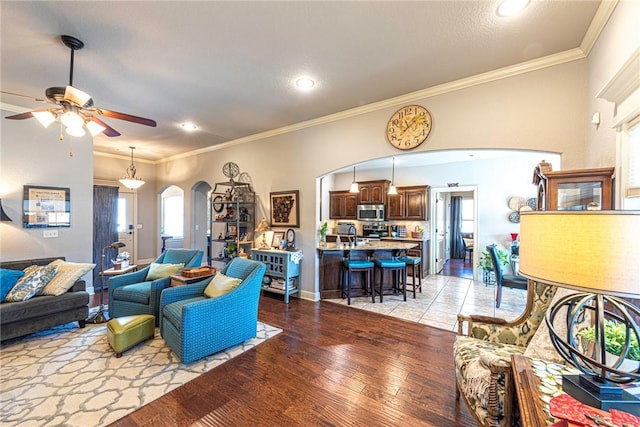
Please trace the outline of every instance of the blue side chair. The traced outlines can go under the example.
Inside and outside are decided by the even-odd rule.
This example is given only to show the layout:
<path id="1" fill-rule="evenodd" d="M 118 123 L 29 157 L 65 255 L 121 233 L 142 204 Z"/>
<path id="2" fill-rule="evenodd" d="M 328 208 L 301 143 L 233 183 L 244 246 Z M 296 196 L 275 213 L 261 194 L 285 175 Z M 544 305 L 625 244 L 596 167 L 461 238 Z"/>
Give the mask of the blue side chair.
<path id="1" fill-rule="evenodd" d="M 264 263 L 242 258 L 235 258 L 222 269 L 221 274 L 243 280 L 235 289 L 219 297 L 209 298 L 203 294 L 212 277 L 189 285 L 166 289 L 162 292 L 160 304 L 160 332 L 164 340 L 184 364 L 189 363 L 241 343 L 257 335 L 258 306 L 262 282 L 266 268 Z"/>
<path id="2" fill-rule="evenodd" d="M 170 287 L 170 278 L 166 277 L 150 281 L 145 280 L 150 267 L 148 266 L 138 271 L 112 277 L 108 280 L 108 311 L 111 318 L 143 314 L 150 314 L 155 316 L 156 326 L 159 321 L 159 311 L 160 295 L 163 289 Z M 167 249 L 153 263 L 173 264 L 184 263 L 186 268 L 201 266 L 204 251 L 188 249 Z"/>

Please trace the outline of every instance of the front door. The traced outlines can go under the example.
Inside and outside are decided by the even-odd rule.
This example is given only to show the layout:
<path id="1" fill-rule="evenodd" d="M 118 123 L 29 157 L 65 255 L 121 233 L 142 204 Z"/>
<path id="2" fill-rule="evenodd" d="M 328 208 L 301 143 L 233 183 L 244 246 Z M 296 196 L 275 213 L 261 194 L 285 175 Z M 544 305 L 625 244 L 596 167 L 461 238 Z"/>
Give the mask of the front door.
<path id="1" fill-rule="evenodd" d="M 446 261 L 446 206 L 444 194 L 439 191 L 436 195 L 436 216 L 435 220 L 436 224 L 436 273 L 439 273 L 443 268 Z"/>
<path id="2" fill-rule="evenodd" d="M 124 243 L 125 247 L 120 248 L 118 252 L 128 252 L 130 255 L 130 263 L 134 264 L 136 255 L 134 233 L 135 229 L 134 222 L 134 193 L 121 190 L 118 199 L 118 241 Z M 110 264 L 109 259 L 106 264 Z"/>

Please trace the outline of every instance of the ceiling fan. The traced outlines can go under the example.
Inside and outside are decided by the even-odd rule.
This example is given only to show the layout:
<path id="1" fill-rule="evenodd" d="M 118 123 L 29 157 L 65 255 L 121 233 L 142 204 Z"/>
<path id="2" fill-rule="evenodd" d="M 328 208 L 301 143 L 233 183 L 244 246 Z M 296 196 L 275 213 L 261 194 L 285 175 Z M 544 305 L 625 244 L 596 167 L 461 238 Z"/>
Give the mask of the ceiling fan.
<path id="1" fill-rule="evenodd" d="M 74 51 L 84 48 L 84 42 L 70 35 L 61 35 L 61 40 L 71 51 L 69 84 L 65 87 L 61 86 L 51 87 L 45 90 L 46 100 L 4 91 L 0 92 L 10 95 L 19 96 L 32 99 L 36 101 L 55 105 L 52 107 L 40 109 L 5 117 L 14 120 L 21 120 L 35 117 L 44 127 L 59 119 L 66 128 L 66 132 L 73 136 L 85 136 L 85 127 L 94 136 L 101 133 L 109 137 L 117 137 L 121 134 L 96 116 L 104 116 L 153 127 L 157 126 L 154 120 L 110 110 L 94 107 L 93 100 L 89 94 L 80 90 L 73 86 Z"/>

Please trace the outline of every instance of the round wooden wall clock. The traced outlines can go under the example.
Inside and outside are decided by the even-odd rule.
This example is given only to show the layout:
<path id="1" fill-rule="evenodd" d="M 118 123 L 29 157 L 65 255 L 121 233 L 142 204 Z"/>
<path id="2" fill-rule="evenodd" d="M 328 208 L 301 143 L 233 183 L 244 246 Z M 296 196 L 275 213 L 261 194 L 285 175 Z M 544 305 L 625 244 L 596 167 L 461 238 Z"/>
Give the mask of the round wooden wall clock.
<path id="1" fill-rule="evenodd" d="M 426 140 L 432 128 L 432 119 L 428 110 L 422 106 L 416 105 L 409 105 L 401 108 L 392 115 L 388 122 L 386 132 L 387 139 L 390 144 L 396 148 L 403 150 L 408 150 L 416 148 Z"/>

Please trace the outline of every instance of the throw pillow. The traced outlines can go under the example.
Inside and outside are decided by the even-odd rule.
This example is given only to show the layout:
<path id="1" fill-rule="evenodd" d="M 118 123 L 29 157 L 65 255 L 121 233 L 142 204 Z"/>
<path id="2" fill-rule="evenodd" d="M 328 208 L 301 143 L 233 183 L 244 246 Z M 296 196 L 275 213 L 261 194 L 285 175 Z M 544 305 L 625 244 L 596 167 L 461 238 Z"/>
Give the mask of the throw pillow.
<path id="1" fill-rule="evenodd" d="M 57 272 L 50 282 L 45 287 L 42 291 L 43 295 L 59 296 L 67 292 L 75 283 L 79 279 L 94 268 L 96 264 L 66 262 L 60 259 L 52 261 L 49 265 L 58 267 Z"/>
<path id="2" fill-rule="evenodd" d="M 177 273 L 184 268 L 184 263 L 174 264 L 168 264 L 152 263 L 147 274 L 146 280 L 154 280 L 162 278 L 168 277 Z"/>
<path id="3" fill-rule="evenodd" d="M 235 278 L 229 277 L 219 272 L 211 281 L 207 286 L 204 291 L 205 296 L 212 298 L 221 296 L 236 288 L 242 281 L 242 279 Z"/>
<path id="4" fill-rule="evenodd" d="M 6 297 L 9 292 L 15 285 L 20 277 L 24 276 L 24 272 L 19 270 L 4 269 L 0 269 L 0 302 L 5 300 Z"/>
<path id="5" fill-rule="evenodd" d="M 41 266 L 36 269 L 27 268 L 30 272 L 19 279 L 15 286 L 11 290 L 6 297 L 4 301 L 13 302 L 24 301 L 40 293 L 57 272 L 57 266 Z"/>

